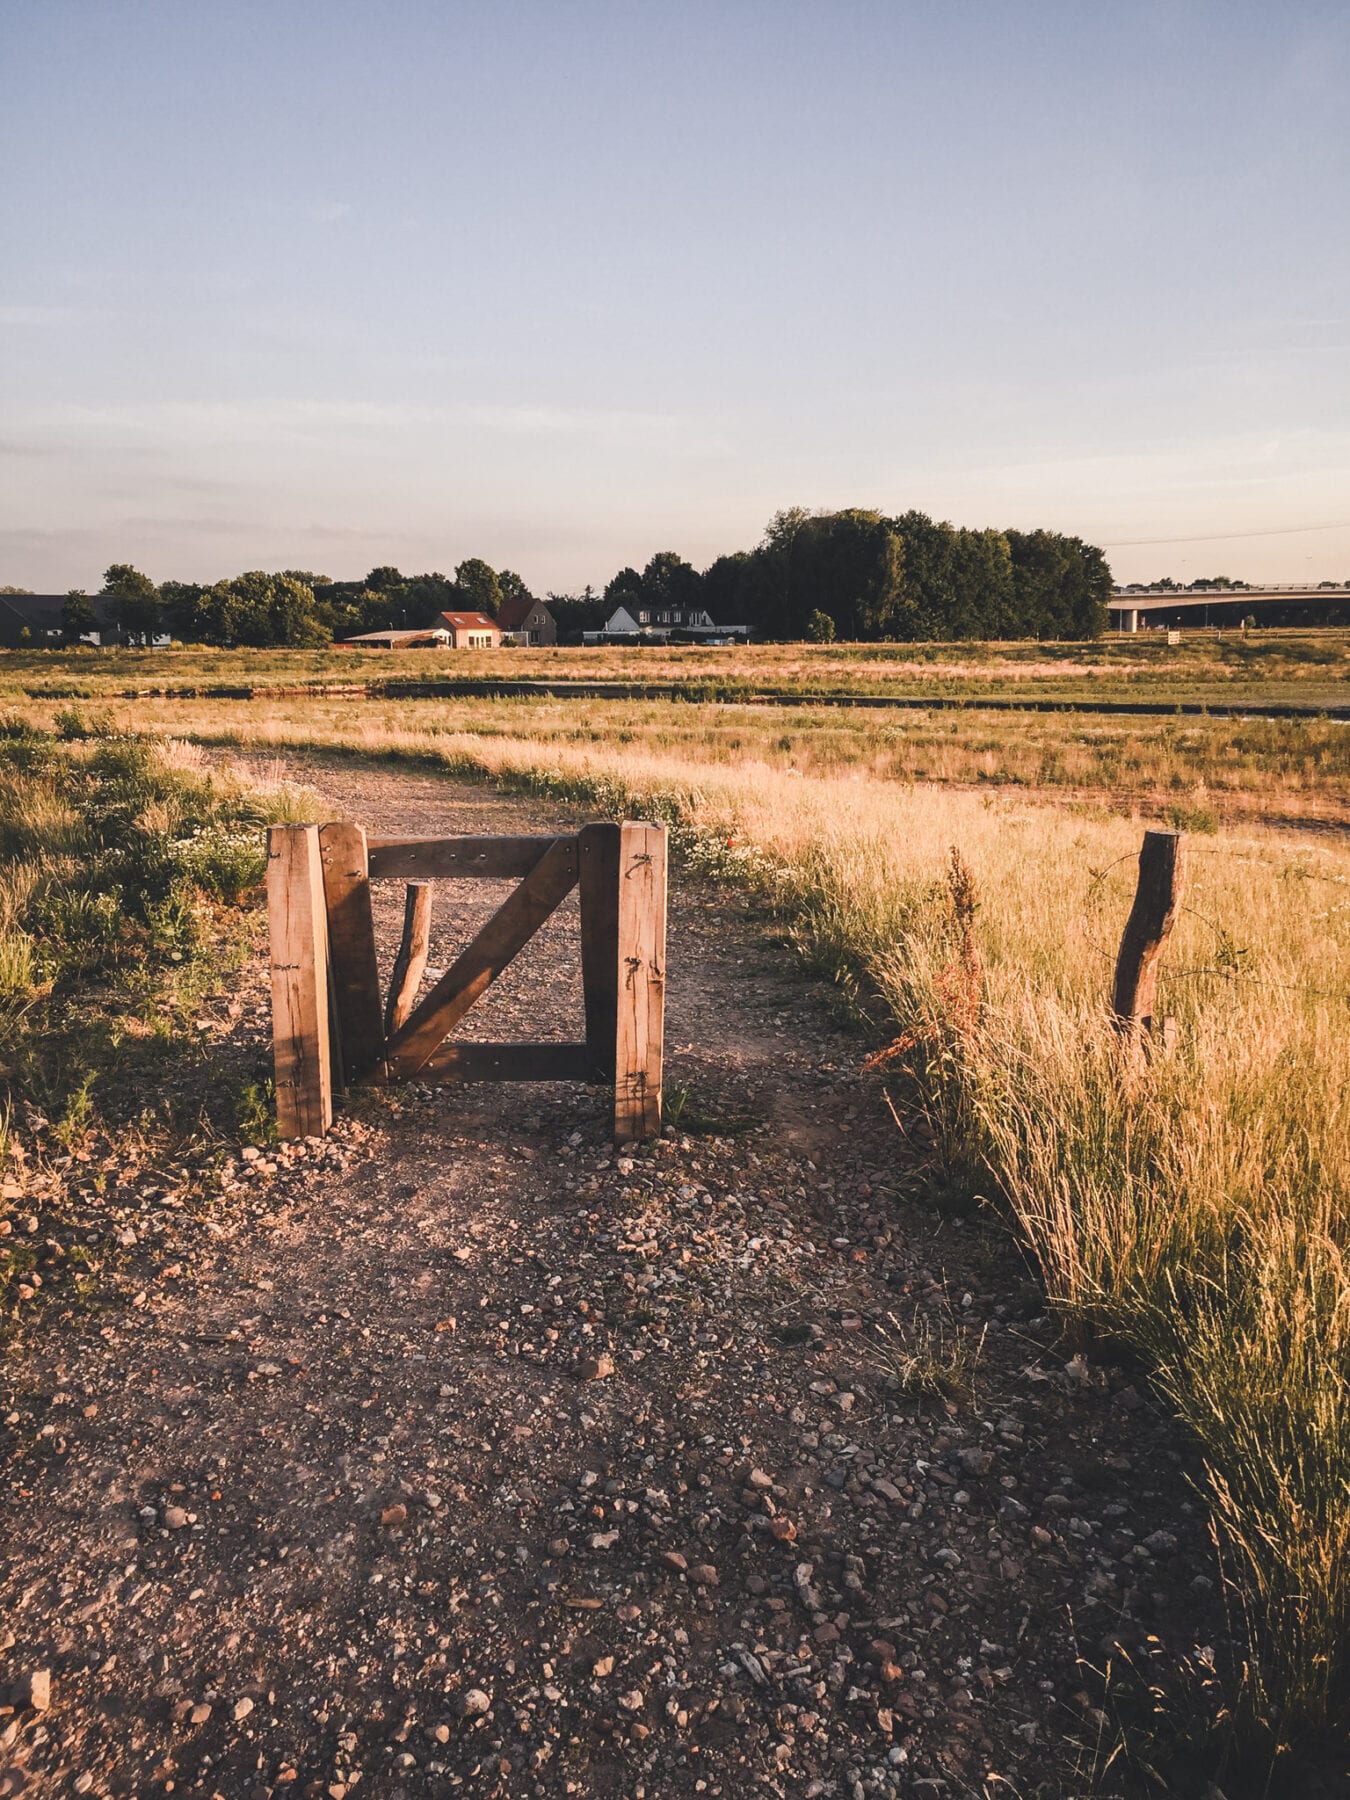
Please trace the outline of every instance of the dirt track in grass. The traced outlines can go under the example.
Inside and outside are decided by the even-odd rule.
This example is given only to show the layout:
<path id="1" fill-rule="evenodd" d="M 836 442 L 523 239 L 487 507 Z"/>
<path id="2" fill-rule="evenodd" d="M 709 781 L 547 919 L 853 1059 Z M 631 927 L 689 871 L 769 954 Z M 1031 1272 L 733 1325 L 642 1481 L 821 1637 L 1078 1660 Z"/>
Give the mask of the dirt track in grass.
<path id="1" fill-rule="evenodd" d="M 914 1199 L 914 1160 L 823 993 L 730 894 L 676 874 L 671 898 L 667 1099 L 684 1108 L 662 1144 L 622 1156 L 608 1142 L 606 1094 L 565 1085 L 396 1090 L 357 1097 L 329 1144 L 227 1163 L 218 1206 L 184 1230 L 170 1263 L 143 1246 L 125 1277 L 143 1303 L 19 1337 L 4 1367 L 0 1638 L 13 1704 L 0 1718 L 0 1793 L 395 1796 L 968 1795 L 1076 1796 L 1115 1739 L 1077 1652 L 1098 1663 L 1118 1636 L 1159 1669 L 1224 1630 L 1202 1510 L 1186 1496 L 1183 1443 L 1124 1371 L 1064 1360 L 1017 1258 L 985 1222 L 949 1218 Z M 386 834 L 573 829 L 556 811 L 427 776 L 293 756 L 290 770 L 342 815 Z M 579 1036 L 577 914 L 574 896 L 465 1024 L 466 1037 Z M 441 968 L 506 890 L 470 882 L 438 884 L 431 967 Z M 228 1041 L 243 1049 L 266 1034 L 265 970 L 257 958 Z M 383 890 L 377 920 L 386 972 L 397 940 L 402 890 Z M 50 1708 L 24 1705 L 32 1671 L 51 1670 Z M 147 1188 L 139 1203 L 149 1227 L 163 1196 Z M 942 1369 L 959 1375 L 949 1396 L 930 1390 Z"/>

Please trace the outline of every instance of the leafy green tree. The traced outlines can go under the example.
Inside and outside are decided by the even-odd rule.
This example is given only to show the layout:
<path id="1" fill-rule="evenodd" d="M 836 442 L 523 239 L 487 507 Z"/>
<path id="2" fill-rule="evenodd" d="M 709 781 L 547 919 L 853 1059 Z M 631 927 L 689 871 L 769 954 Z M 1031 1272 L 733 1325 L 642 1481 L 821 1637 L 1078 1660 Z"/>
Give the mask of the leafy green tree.
<path id="1" fill-rule="evenodd" d="M 455 578 L 459 610 L 478 611 L 495 617 L 502 601 L 502 592 L 497 574 L 486 562 L 478 558 L 468 558 L 456 567 Z"/>
<path id="2" fill-rule="evenodd" d="M 131 640 L 147 643 L 157 634 L 161 621 L 161 604 L 158 590 L 150 578 L 130 565 L 114 564 L 105 571 L 102 595 L 109 601 L 109 609 L 115 626 Z"/>
<path id="3" fill-rule="evenodd" d="M 606 584 L 603 597 L 608 619 L 616 608 L 623 606 L 633 613 L 644 604 L 643 578 L 637 570 L 626 565 Z"/>
<path id="4" fill-rule="evenodd" d="M 84 635 L 97 631 L 98 621 L 94 606 L 84 590 L 72 589 L 67 594 L 62 609 L 62 632 L 67 641 L 77 643 Z"/>
<path id="5" fill-rule="evenodd" d="M 535 597 L 520 575 L 508 568 L 497 572 L 497 580 L 502 600 L 513 600 L 533 605 Z"/>
<path id="6" fill-rule="evenodd" d="M 750 622 L 748 610 L 749 603 L 748 584 L 753 557 L 745 551 L 717 557 L 701 575 L 702 603 L 716 624 L 741 624 Z"/>
<path id="7" fill-rule="evenodd" d="M 216 584 L 202 593 L 199 603 L 205 641 L 221 645 L 256 647 L 321 647 L 331 641 L 331 631 L 317 609 L 313 590 L 291 577 L 255 571 Z"/>
<path id="8" fill-rule="evenodd" d="M 598 593 L 588 584 L 580 595 L 566 595 L 549 592 L 545 599 L 558 627 L 559 639 L 564 642 L 579 642 L 584 632 L 601 630 L 613 611 L 605 596 Z"/>
<path id="9" fill-rule="evenodd" d="M 828 613 L 817 609 L 807 619 L 804 630 L 804 635 L 807 641 L 817 643 L 830 643 L 836 640 L 836 627 L 833 619 Z"/>
<path id="10" fill-rule="evenodd" d="M 695 607 L 701 603 L 700 578 L 690 563 L 673 551 L 655 553 L 644 569 L 641 578 L 641 603 L 650 609 L 662 609 Z"/>

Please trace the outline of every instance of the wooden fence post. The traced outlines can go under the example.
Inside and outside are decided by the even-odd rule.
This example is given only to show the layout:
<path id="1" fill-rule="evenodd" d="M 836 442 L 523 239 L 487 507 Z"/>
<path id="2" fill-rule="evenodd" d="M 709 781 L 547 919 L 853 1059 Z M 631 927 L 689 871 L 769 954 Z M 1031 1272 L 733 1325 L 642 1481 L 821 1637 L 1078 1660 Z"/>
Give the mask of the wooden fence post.
<path id="1" fill-rule="evenodd" d="M 659 1135 L 661 1129 L 666 920 L 667 832 L 665 826 L 625 822 L 620 828 L 618 868 L 616 1045 L 615 1052 L 615 1137 L 618 1142 Z"/>
<path id="2" fill-rule="evenodd" d="M 411 1014 L 419 987 L 428 962 L 432 911 L 432 888 L 428 881 L 407 883 L 402 937 L 392 970 L 384 1024 L 386 1036 L 392 1037 Z"/>
<path id="3" fill-rule="evenodd" d="M 1136 1066 L 1147 1056 L 1154 1027 L 1154 1014 L 1159 965 L 1163 947 L 1174 925 L 1184 892 L 1186 872 L 1183 840 L 1180 832 L 1147 830 L 1140 851 L 1138 880 L 1132 907 L 1123 932 L 1115 970 L 1112 1004 L 1116 1025 L 1126 1043 L 1130 1061 Z"/>
<path id="4" fill-rule="evenodd" d="M 330 954 L 330 968 L 342 1069 L 348 1083 L 368 1074 L 382 1057 L 384 1036 L 370 890 L 366 833 L 360 825 L 335 821 L 319 829 Z"/>
<path id="5" fill-rule="evenodd" d="M 274 1057 L 278 1128 L 282 1138 L 325 1135 L 333 1115 L 327 923 L 319 829 L 311 825 L 278 825 L 268 829 L 267 895 L 271 949 L 271 983 Z"/>
<path id="6" fill-rule="evenodd" d="M 593 1079 L 607 1084 L 614 1079 L 619 983 L 619 863 L 622 826 L 604 822 L 585 825 L 578 834 L 578 851 L 581 947 L 586 1038 Z"/>

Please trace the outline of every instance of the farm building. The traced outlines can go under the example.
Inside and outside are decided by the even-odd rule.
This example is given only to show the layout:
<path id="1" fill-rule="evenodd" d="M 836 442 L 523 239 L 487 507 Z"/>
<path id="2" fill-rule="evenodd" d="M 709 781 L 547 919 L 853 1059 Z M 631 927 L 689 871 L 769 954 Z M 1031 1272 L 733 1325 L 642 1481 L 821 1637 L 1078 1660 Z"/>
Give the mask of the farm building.
<path id="1" fill-rule="evenodd" d="M 530 597 L 505 599 L 499 607 L 496 622 L 502 631 L 523 645 L 553 645 L 557 643 L 558 632 L 556 621 L 545 603 Z"/>
<path id="2" fill-rule="evenodd" d="M 444 626 L 421 630 L 386 630 L 359 634 L 336 643 L 334 648 L 385 649 L 435 648 L 450 646 L 450 632 Z"/>

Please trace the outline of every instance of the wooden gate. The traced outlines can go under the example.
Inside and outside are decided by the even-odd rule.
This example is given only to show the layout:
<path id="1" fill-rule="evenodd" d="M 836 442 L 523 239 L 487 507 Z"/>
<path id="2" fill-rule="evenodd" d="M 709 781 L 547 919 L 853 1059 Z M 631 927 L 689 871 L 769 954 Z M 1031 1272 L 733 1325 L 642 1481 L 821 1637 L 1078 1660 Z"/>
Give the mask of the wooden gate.
<path id="1" fill-rule="evenodd" d="M 667 835 L 665 826 L 636 822 L 590 824 L 573 836 L 369 839 L 362 825 L 338 823 L 270 827 L 267 884 L 278 1127 L 283 1138 L 323 1135 L 332 1121 L 334 1096 L 345 1085 L 421 1077 L 442 1084 L 488 1080 L 574 1080 L 615 1084 L 614 1137 L 621 1142 L 660 1132 L 665 960 Z M 585 1039 L 578 1042 L 487 1043 L 451 1041 L 449 1036 L 574 886 L 580 890 Z M 431 881 L 470 878 L 513 879 L 519 883 L 425 996 L 414 1002 L 428 953 Z M 397 879 L 408 883 L 403 936 L 387 995 L 382 999 L 373 928 L 371 882 Z"/>

